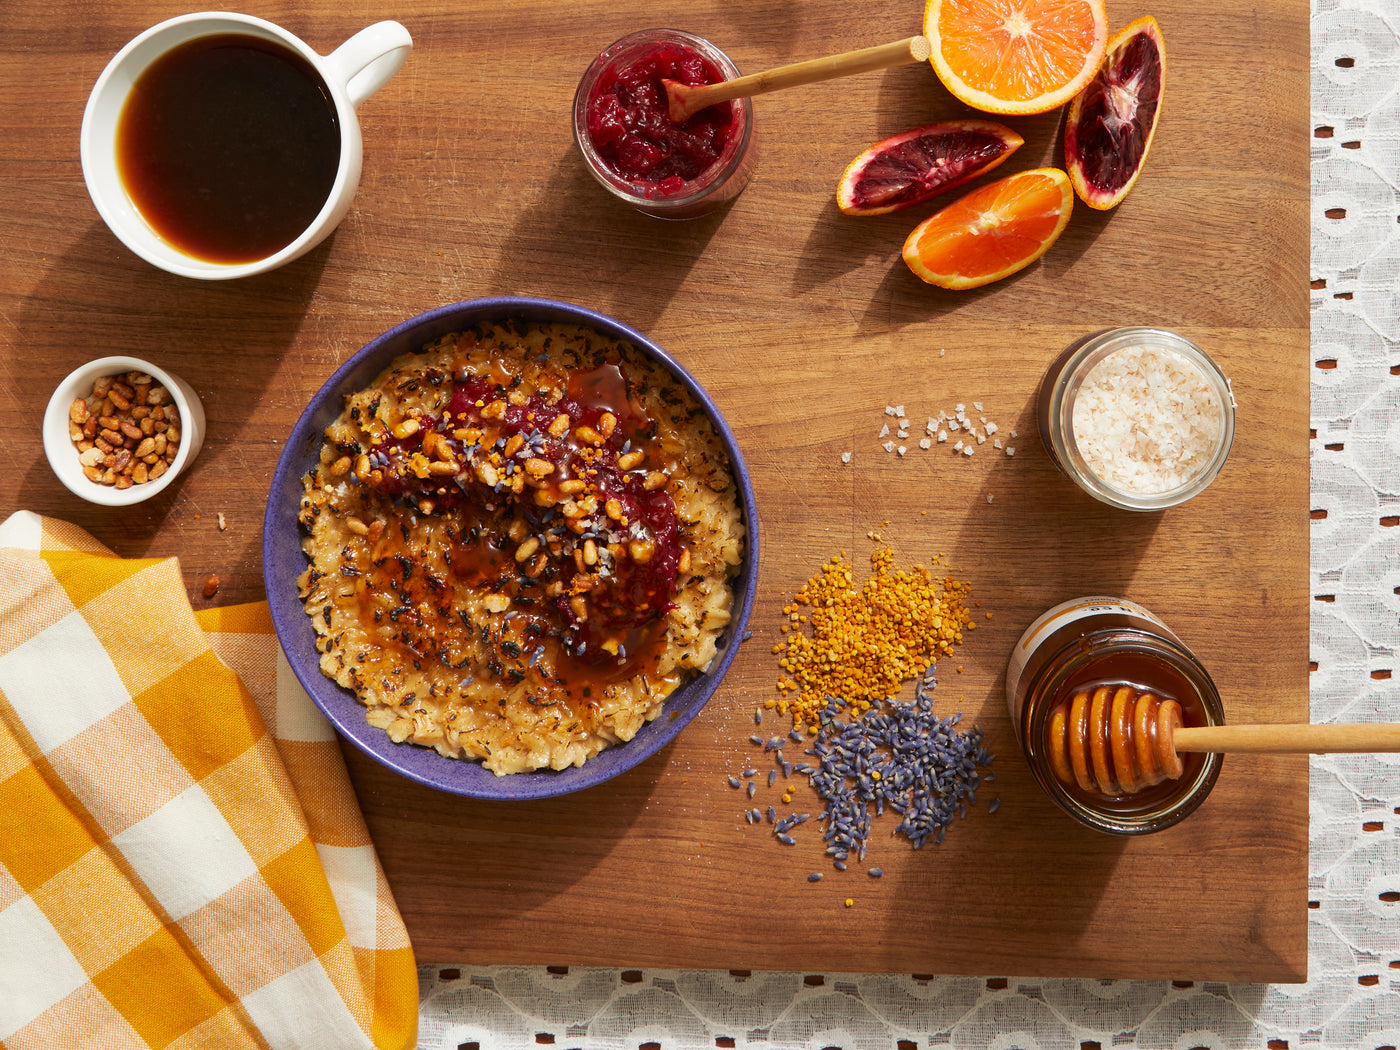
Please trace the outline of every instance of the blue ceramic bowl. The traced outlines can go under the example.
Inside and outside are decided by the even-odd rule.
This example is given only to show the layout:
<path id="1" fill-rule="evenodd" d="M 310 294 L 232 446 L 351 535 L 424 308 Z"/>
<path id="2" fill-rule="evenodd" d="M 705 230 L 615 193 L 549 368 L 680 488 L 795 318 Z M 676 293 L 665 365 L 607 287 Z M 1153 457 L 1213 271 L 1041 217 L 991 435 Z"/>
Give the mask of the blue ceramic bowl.
<path id="1" fill-rule="evenodd" d="M 446 305 L 413 318 L 378 336 L 343 364 L 313 398 L 293 428 L 274 475 L 265 518 L 263 547 L 265 586 L 276 634 L 300 683 L 337 729 L 369 756 L 414 781 L 455 794 L 486 799 L 530 799 L 557 795 L 595 786 L 641 763 L 673 740 L 706 704 L 729 667 L 747 625 L 757 584 L 758 534 L 755 500 L 747 468 L 730 428 L 702 387 L 662 349 L 639 333 L 602 314 L 567 303 L 541 299 L 502 297 Z M 325 429 L 342 409 L 344 396 L 368 385 L 393 358 L 474 323 L 505 318 L 586 325 L 609 337 L 625 340 L 670 369 L 709 413 L 732 461 L 747 532 L 744 563 L 734 581 L 734 618 L 710 669 L 671 694 L 662 713 L 626 744 L 609 747 L 580 767 L 497 776 L 473 762 L 443 758 L 435 750 L 411 744 L 394 744 L 383 730 L 368 725 L 363 704 L 320 672 L 314 632 L 298 596 L 295 581 L 307 566 L 297 514 L 304 475 L 317 463 Z"/>

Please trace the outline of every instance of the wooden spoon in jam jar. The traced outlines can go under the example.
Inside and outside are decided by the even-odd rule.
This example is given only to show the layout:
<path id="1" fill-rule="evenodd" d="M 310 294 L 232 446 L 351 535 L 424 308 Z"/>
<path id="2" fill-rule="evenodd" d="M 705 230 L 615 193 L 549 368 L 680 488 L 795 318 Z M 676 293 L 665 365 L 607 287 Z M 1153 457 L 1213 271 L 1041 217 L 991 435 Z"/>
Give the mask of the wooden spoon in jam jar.
<path id="1" fill-rule="evenodd" d="M 662 78 L 662 84 L 667 94 L 669 118 L 678 125 L 706 107 L 721 102 L 907 63 L 928 61 L 932 47 L 924 36 L 914 36 L 896 42 L 791 64 L 713 84 L 689 85 Z"/>

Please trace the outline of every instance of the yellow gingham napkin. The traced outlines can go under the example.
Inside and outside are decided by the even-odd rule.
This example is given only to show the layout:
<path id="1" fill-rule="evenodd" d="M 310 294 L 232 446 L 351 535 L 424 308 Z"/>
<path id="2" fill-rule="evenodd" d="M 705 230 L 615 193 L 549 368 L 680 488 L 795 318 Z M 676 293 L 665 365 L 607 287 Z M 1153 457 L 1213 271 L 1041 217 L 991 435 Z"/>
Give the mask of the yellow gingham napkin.
<path id="1" fill-rule="evenodd" d="M 275 640 L 265 603 L 193 613 L 175 559 L 120 560 L 77 527 L 21 511 L 0 525 L 0 1045 L 12 1050 L 61 1048 L 407 1048 L 415 1043 L 418 998 L 413 954 L 349 782 L 333 731 L 296 682 Z"/>

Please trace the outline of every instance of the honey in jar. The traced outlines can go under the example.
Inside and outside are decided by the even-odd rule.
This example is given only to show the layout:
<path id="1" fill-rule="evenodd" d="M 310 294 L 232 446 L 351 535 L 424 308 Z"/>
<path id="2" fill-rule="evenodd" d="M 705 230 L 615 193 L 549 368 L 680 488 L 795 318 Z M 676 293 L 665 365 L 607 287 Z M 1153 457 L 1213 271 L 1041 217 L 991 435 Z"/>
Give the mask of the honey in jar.
<path id="1" fill-rule="evenodd" d="M 1053 802 L 1074 819 L 1099 831 L 1128 836 L 1158 831 L 1180 822 L 1204 801 L 1218 776 L 1223 760 L 1218 752 L 1181 755 L 1182 767 L 1177 775 L 1143 779 L 1125 787 L 1103 772 L 1077 779 L 1055 771 L 1063 762 L 1063 728 L 1053 716 L 1075 697 L 1127 688 L 1130 695 L 1177 702 L 1181 721 L 1186 726 L 1217 725 L 1225 721 L 1219 694 L 1207 671 L 1175 633 L 1147 609 L 1128 600 L 1106 597 L 1088 597 L 1061 603 L 1037 618 L 1020 637 L 1007 667 L 1007 698 L 1013 725 L 1035 779 Z"/>

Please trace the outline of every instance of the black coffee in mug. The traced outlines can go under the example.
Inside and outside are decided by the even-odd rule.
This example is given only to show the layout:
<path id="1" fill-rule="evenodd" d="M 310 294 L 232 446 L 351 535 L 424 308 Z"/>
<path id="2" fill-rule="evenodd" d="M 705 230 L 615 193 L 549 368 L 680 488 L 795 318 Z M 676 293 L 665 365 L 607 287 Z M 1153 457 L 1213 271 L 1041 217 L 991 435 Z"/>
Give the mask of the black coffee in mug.
<path id="1" fill-rule="evenodd" d="M 117 168 L 124 187 L 145 220 L 163 239 L 191 256 L 210 262 L 236 264 L 267 258 L 294 242 L 314 221 L 332 192 L 339 164 L 341 135 L 334 103 L 318 72 L 300 54 L 276 42 L 249 34 L 225 33 L 195 38 L 168 51 L 141 73 L 132 87 L 117 125 Z"/>

